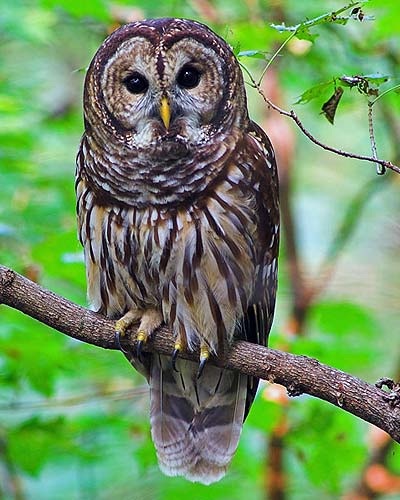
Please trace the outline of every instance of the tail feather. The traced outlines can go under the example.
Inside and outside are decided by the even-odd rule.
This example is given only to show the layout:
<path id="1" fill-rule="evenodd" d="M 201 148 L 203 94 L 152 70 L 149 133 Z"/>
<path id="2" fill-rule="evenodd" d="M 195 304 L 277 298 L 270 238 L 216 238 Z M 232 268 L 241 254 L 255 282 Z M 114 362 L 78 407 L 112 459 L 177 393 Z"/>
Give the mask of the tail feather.
<path id="1" fill-rule="evenodd" d="M 222 478 L 236 450 L 241 432 L 245 410 L 247 386 L 247 377 L 238 373 L 208 365 L 205 368 L 201 377 L 197 379 L 198 363 L 178 359 L 177 366 L 178 372 L 172 371 L 170 357 L 154 354 L 150 375 L 151 399 L 151 419 L 152 435 L 157 451 L 160 467 L 165 474 L 173 476 L 179 475 L 191 480 L 209 484 Z"/>

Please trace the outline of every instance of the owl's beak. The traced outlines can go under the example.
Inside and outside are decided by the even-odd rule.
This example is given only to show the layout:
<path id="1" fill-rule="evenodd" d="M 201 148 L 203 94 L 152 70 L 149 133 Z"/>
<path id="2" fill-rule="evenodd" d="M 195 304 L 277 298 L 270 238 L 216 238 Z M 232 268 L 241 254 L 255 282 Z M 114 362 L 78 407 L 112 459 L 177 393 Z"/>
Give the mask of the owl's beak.
<path id="1" fill-rule="evenodd" d="M 171 111 L 169 102 L 167 98 L 168 97 L 162 97 L 160 107 L 160 115 L 164 125 L 167 130 L 168 130 L 170 122 L 171 115 Z"/>

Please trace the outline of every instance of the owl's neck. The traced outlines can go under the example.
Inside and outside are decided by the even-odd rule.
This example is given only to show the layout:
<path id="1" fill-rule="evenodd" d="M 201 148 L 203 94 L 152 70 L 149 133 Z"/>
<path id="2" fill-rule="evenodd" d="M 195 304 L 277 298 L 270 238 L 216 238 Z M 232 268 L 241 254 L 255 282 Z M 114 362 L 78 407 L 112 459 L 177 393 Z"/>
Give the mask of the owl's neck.
<path id="1" fill-rule="evenodd" d="M 229 134 L 219 134 L 203 145 L 187 149 L 180 155 L 180 144 L 171 142 L 168 146 L 172 154 L 168 154 L 168 149 L 162 154 L 163 149 L 144 151 L 126 148 L 112 148 L 106 143 L 100 144 L 97 138 L 87 133 L 83 137 L 77 159 L 78 174 L 83 175 L 94 191 L 103 199 L 139 208 L 147 206 L 182 205 L 190 202 L 207 192 L 223 171 L 235 149 L 242 132 L 237 130 Z"/>

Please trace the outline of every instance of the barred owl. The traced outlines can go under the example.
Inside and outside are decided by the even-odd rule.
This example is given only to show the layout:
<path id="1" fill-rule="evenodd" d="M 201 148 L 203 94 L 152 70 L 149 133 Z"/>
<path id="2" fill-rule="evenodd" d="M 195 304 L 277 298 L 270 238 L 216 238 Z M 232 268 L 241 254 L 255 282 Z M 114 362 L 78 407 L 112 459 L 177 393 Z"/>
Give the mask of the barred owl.
<path id="1" fill-rule="evenodd" d="M 274 153 L 268 137 L 248 116 L 244 83 L 239 65 L 228 45 L 207 27 L 195 21 L 168 18 L 137 22 L 121 27 L 107 38 L 94 56 L 87 73 L 84 92 L 84 132 L 77 158 L 76 186 L 79 235 L 85 254 L 89 299 L 94 309 L 116 320 L 117 338 L 123 335 L 132 323 L 139 323 L 137 335 L 139 349 L 162 323 L 168 325 L 175 337 L 175 350 L 172 357 L 139 352 L 128 355 L 131 362 L 148 380 L 150 387 L 150 411 L 151 431 L 161 470 L 168 475 L 181 475 L 190 480 L 209 484 L 223 477 L 237 447 L 243 423 L 255 396 L 258 379 L 205 363 L 210 354 L 221 356 L 236 338 L 265 345 L 272 321 L 275 303 L 279 230 L 278 183 Z M 184 360 L 179 354 L 186 350 L 200 351 L 199 363 Z"/>

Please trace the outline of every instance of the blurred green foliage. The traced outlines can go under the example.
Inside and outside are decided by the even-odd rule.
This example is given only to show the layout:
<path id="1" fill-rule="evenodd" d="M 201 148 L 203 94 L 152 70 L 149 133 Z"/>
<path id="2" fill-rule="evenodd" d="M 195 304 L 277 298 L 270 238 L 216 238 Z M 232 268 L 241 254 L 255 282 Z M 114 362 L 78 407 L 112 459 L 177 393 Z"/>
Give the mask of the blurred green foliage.
<path id="1" fill-rule="evenodd" d="M 160 474 L 149 432 L 148 397 L 145 382 L 117 352 L 105 352 L 64 337 L 18 312 L 2 307 L 0 313 L 0 498 L 72 499 L 77 498 L 177 499 L 182 495 L 194 499 L 265 498 L 268 436 L 284 418 L 287 422 L 283 468 L 289 499 L 336 498 L 351 488 L 359 477 L 369 453 L 368 425 L 323 402 L 304 397 L 283 404 L 270 398 L 264 384 L 244 428 L 240 447 L 225 480 L 208 488 Z M 266 63 L 291 33 L 281 28 L 300 24 L 346 5 L 338 0 L 322 2 L 286 0 L 234 2 L 226 0 L 205 1 L 19 0 L 0 3 L 0 263 L 9 266 L 79 304 L 86 305 L 83 255 L 76 236 L 74 162 L 82 128 L 81 95 L 85 70 L 98 46 L 111 30 L 132 18 L 174 16 L 194 18 L 206 23 L 227 39 L 255 79 L 260 76 Z M 334 261 L 335 272 L 319 299 L 309 307 L 304 336 L 291 336 L 287 329 L 293 304 L 285 237 L 282 245 L 280 284 L 277 314 L 271 337 L 272 346 L 311 356 L 373 382 L 381 376 L 396 376 L 400 371 L 400 351 L 398 328 L 400 273 L 397 264 L 400 240 L 398 178 L 389 171 L 384 180 L 375 176 L 374 165 L 345 159 L 318 149 L 293 128 L 290 197 L 296 226 L 299 260 L 305 279 L 325 285 L 319 266 L 329 254 Z M 311 132 L 325 142 L 340 149 L 369 154 L 367 95 L 347 86 L 332 125 L 319 112 L 334 91 L 336 79 L 344 75 L 388 75 L 388 80 L 375 82 L 381 93 L 399 84 L 399 30 L 400 4 L 395 0 L 375 0 L 362 4 L 363 19 L 356 13 L 343 26 L 327 18 L 296 33 L 277 56 L 265 76 L 267 83 L 271 70 L 279 76 L 280 103 L 286 109 L 293 107 Z M 393 90 L 374 105 L 376 138 L 380 157 L 399 162 L 400 98 Z M 261 122 L 266 120 L 262 98 L 249 86 L 250 113 Z M 381 183 L 379 189 L 369 189 L 352 221 L 353 201 L 370 182 Z M 390 457 L 391 471 L 400 473 L 400 452 L 395 447 Z M 352 227 L 341 240 L 339 232 L 348 217 Z M 334 242 L 341 242 L 333 257 L 329 252 Z M 275 115 L 270 114 L 267 122 L 273 126 Z"/>

